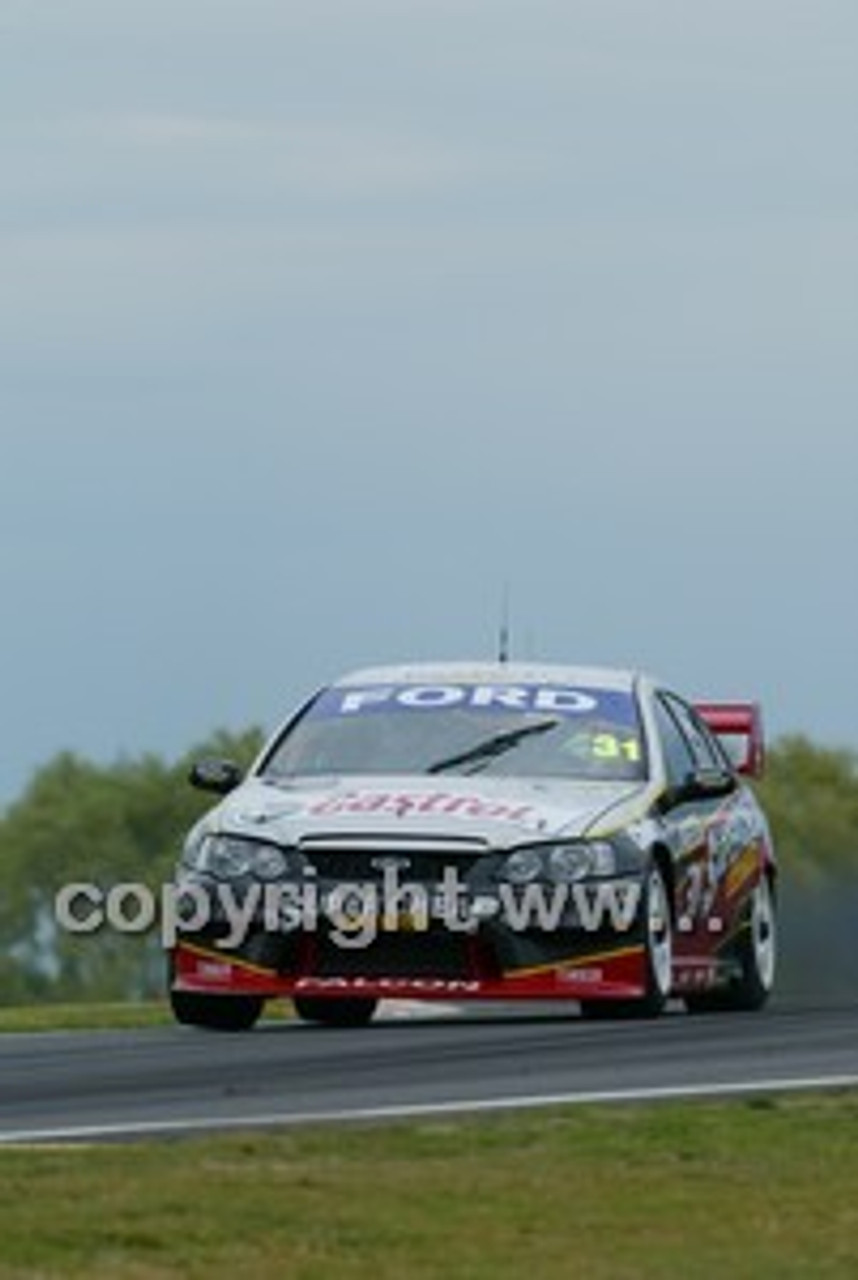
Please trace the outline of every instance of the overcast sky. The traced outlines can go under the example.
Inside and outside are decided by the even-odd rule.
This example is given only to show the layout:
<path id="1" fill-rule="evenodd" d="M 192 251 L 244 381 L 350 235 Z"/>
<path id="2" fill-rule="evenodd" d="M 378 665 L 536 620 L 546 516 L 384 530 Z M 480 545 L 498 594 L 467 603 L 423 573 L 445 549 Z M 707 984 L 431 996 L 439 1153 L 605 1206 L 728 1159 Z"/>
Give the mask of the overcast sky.
<path id="1" fill-rule="evenodd" d="M 858 9 L 852 0 L 356 0 L 0 0 L 0 575 L 2 618 L 0 804 L 18 795 L 36 769 L 64 748 L 103 763 L 153 750 L 171 760 L 218 728 L 272 727 L 299 698 L 341 671 L 378 661 L 494 656 L 503 593 L 509 589 L 513 656 L 644 666 L 689 695 L 760 697 L 771 735 L 802 731 L 823 744 L 858 746 Z"/>

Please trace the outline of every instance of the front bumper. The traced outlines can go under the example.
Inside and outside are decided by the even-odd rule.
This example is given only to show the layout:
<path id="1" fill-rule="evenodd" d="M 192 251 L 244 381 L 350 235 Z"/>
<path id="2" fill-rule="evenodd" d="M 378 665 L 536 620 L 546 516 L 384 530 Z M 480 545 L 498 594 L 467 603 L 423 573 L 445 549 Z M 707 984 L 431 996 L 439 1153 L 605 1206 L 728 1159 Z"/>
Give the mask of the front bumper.
<path id="1" fill-rule="evenodd" d="M 175 990 L 216 994 L 251 994 L 269 997 L 358 995 L 426 999 L 627 999 L 644 995 L 646 979 L 645 947 L 638 933 L 591 935 L 562 931 L 549 935 L 505 935 L 498 926 L 487 926 L 465 936 L 436 929 L 420 933 L 399 932 L 379 935 L 370 945 L 357 949 L 339 947 L 325 934 L 296 934 L 281 938 L 262 933 L 251 934 L 241 947 L 227 950 L 212 936 L 181 937 L 171 951 L 172 982 Z"/>
<path id="2" fill-rule="evenodd" d="M 171 955 L 172 984 L 177 991 L 290 997 L 298 994 L 392 996 L 426 999 L 632 999 L 645 993 L 647 979 L 639 872 L 604 881 L 583 881 L 567 888 L 552 915 L 521 913 L 521 903 L 536 886 L 515 887 L 491 878 L 492 862 L 477 858 L 458 861 L 452 882 L 438 858 L 411 856 L 414 879 L 407 888 L 363 852 L 345 851 L 319 861 L 319 874 L 313 877 L 310 914 L 286 911 L 282 895 L 272 902 L 260 894 L 258 884 L 247 882 L 237 895 L 243 908 L 254 891 L 257 907 L 237 942 L 225 916 L 216 881 L 204 884 L 214 906 L 204 925 L 181 929 Z M 364 890 L 350 936 L 341 911 L 330 913 L 331 894 L 353 889 Z M 559 892 L 556 886 L 544 886 L 546 893 Z"/>

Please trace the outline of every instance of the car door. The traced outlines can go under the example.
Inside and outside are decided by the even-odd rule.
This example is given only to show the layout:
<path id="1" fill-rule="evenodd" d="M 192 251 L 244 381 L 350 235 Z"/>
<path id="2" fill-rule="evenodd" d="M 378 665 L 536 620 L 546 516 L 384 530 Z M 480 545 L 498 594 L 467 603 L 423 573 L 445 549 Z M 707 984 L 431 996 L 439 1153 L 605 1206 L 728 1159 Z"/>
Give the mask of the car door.
<path id="1" fill-rule="evenodd" d="M 675 953 L 679 965 L 709 964 L 724 934 L 726 922 L 722 919 L 721 871 L 717 856 L 722 831 L 729 825 L 736 785 L 727 783 L 716 793 L 689 796 L 685 790 L 689 776 L 703 772 L 713 776 L 730 772 L 725 758 L 713 735 L 689 705 L 672 693 L 660 692 L 655 699 L 655 709 L 668 784 L 662 811 L 666 834 L 673 855 L 676 936 Z"/>

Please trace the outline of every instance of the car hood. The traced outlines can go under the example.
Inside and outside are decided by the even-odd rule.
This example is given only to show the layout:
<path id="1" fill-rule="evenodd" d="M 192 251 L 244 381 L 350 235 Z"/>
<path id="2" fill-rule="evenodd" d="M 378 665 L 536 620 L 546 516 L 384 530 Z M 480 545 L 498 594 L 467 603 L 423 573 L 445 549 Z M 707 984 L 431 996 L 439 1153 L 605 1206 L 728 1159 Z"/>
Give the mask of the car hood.
<path id="1" fill-rule="evenodd" d="M 251 777 L 215 808 L 202 823 L 205 830 L 264 838 L 289 846 L 311 838 L 370 838 L 472 839 L 496 847 L 510 847 L 524 840 L 604 834 L 641 815 L 646 788 L 641 782 L 582 782 L 551 779 L 466 778 L 395 775 L 302 779 L 280 784 Z"/>

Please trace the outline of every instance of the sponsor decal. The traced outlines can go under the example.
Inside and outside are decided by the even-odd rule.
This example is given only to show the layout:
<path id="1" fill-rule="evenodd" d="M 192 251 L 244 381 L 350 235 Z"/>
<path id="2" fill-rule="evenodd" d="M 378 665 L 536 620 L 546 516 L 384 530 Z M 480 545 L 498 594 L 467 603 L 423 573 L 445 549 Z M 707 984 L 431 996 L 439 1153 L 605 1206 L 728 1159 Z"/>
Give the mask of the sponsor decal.
<path id="1" fill-rule="evenodd" d="M 604 966 L 644 957 L 643 945 L 637 944 L 597 953 L 575 959 L 558 960 L 533 966 L 507 970 L 504 974 L 504 978 L 516 980 L 543 977 L 550 975 L 565 983 L 576 980 L 576 975 L 581 973 L 598 974 L 600 976 L 583 979 L 590 982 L 605 981 Z"/>
<path id="2" fill-rule="evenodd" d="M 756 871 L 758 863 L 757 837 L 759 833 L 759 823 L 754 810 L 745 798 L 727 801 L 706 826 L 705 839 L 701 845 L 685 852 L 685 857 L 697 853 L 703 855 L 685 865 L 678 893 L 680 908 L 678 926 L 680 932 L 690 933 L 704 924 L 710 933 L 716 934 L 724 931 L 725 923 L 719 914 L 712 914 L 720 893 L 732 898 Z"/>
<path id="3" fill-rule="evenodd" d="M 691 815 L 678 823 L 676 827 L 677 856 L 685 857 L 697 850 L 703 842 L 705 829 L 702 819 L 697 815 Z"/>
<path id="4" fill-rule="evenodd" d="M 602 982 L 604 977 L 603 969 L 599 967 L 583 967 L 579 968 L 561 969 L 557 976 L 559 981 L 570 985 L 598 983 Z"/>
<path id="5" fill-rule="evenodd" d="M 465 706 L 477 709 L 491 709 L 558 714 L 578 714 L 596 709 L 599 700 L 593 693 L 571 688 L 536 685 L 463 685 L 459 684 L 419 685 L 408 684 L 403 686 L 378 686 L 334 691 L 339 699 L 338 714 L 350 715 L 381 706 L 419 710 Z"/>
<path id="6" fill-rule="evenodd" d="M 179 953 L 189 960 L 198 976 L 217 981 L 229 980 L 243 973 L 264 977 L 273 976 L 274 970 L 248 961 L 242 957 L 234 956 L 223 958 L 217 953 L 199 945 L 181 941 L 178 947 Z"/>
<path id="7" fill-rule="evenodd" d="M 684 964 L 674 972 L 674 987 L 677 991 L 682 990 L 691 990 L 708 989 L 712 987 L 718 976 L 718 966 L 711 962 L 698 963 Z"/>
<path id="8" fill-rule="evenodd" d="M 305 804 L 298 800 L 263 808 L 239 809 L 230 812 L 229 817 L 236 825 L 245 826 L 258 826 L 274 823 L 284 818 L 298 816 L 305 812 Z"/>
<path id="9" fill-rule="evenodd" d="M 527 803 L 492 799 L 472 793 L 429 792 L 368 789 L 351 789 L 346 791 L 337 791 L 322 798 L 310 797 L 267 809 L 239 809 L 228 812 L 229 821 L 237 827 L 256 827 L 275 823 L 281 819 L 294 817 L 363 816 L 425 817 L 432 816 L 475 818 L 520 824 L 541 831 L 546 821 L 544 810 Z"/>
<path id="10" fill-rule="evenodd" d="M 727 873 L 726 880 L 726 892 L 729 897 L 734 897 L 756 873 L 758 868 L 758 853 L 755 845 L 749 845 L 732 865 Z"/>
<path id="11" fill-rule="evenodd" d="M 518 823 L 533 822 L 537 819 L 537 812 L 533 805 L 488 799 L 475 795 L 438 792 L 421 792 L 370 790 L 351 790 L 344 793 L 338 793 L 307 805 L 305 812 L 313 816 L 355 815 L 428 816 L 434 815 L 471 817 Z"/>
<path id="12" fill-rule="evenodd" d="M 390 992 L 407 989 L 413 991 L 418 990 L 424 993 L 461 994 L 476 993 L 482 988 L 479 980 L 464 980 L 393 976 L 377 978 L 318 977 L 297 979 L 293 988 L 298 993 L 308 990 L 335 993 L 349 993 L 357 991 Z"/>
<path id="13" fill-rule="evenodd" d="M 635 726 L 636 712 L 632 696 L 625 691 L 538 684 L 492 684 L 446 683 L 424 685 L 410 684 L 350 687 L 339 686 L 326 690 L 313 705 L 309 713 L 311 718 L 363 716 L 381 711 L 403 711 L 418 712 L 458 708 L 485 711 L 531 713 L 573 717 L 595 712 L 620 725 Z"/>

